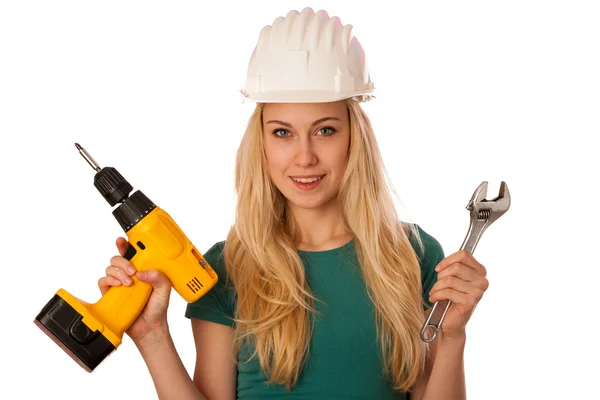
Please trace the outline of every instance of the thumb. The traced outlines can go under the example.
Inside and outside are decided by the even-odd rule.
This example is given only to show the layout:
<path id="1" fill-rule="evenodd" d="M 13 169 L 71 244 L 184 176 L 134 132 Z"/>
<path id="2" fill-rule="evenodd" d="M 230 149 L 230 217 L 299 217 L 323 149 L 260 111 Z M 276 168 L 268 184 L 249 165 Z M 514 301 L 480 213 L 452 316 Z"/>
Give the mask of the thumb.
<path id="1" fill-rule="evenodd" d="M 147 283 L 153 286 L 154 291 L 158 294 L 164 297 L 168 297 L 170 293 L 172 285 L 168 278 L 163 274 L 156 270 L 147 270 L 145 271 L 139 271 L 135 274 L 139 280 Z"/>

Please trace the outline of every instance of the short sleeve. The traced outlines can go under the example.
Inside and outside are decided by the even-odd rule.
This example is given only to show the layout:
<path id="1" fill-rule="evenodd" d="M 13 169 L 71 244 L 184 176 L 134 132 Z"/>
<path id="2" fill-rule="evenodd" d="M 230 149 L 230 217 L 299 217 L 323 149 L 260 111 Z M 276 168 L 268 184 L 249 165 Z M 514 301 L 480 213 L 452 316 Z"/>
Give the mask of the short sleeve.
<path id="1" fill-rule="evenodd" d="M 233 326 L 235 295 L 235 291 L 233 286 L 227 278 L 223 252 L 225 242 L 223 241 L 214 244 L 203 256 L 217 274 L 218 280 L 214 287 L 202 297 L 195 302 L 187 304 L 185 314 L 187 318 L 195 318 L 209 321 L 229 326 Z"/>
<path id="2" fill-rule="evenodd" d="M 445 257 L 443 249 L 438 240 L 423 230 L 420 226 L 416 225 L 420 237 L 424 247 L 423 252 L 413 241 L 413 246 L 418 256 L 421 269 L 422 291 L 422 295 L 426 308 L 430 308 L 433 304 L 429 302 L 429 293 L 434 284 L 437 282 L 437 272 L 434 270 L 438 263 L 442 261 Z"/>

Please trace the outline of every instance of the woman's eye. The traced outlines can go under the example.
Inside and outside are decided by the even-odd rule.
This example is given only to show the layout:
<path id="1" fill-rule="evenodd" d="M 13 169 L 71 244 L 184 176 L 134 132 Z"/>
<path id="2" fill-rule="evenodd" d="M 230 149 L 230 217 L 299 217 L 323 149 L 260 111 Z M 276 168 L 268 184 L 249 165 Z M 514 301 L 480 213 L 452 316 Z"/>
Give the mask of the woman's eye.
<path id="1" fill-rule="evenodd" d="M 321 128 L 318 132 L 320 132 L 318 133 L 324 136 L 328 136 L 332 135 L 335 131 L 335 129 L 330 127 L 323 127 L 325 128 Z"/>
<path id="2" fill-rule="evenodd" d="M 290 134 L 287 130 L 283 129 L 278 129 L 274 131 L 273 130 L 273 134 L 276 136 L 281 137 L 286 137 L 290 135 Z"/>

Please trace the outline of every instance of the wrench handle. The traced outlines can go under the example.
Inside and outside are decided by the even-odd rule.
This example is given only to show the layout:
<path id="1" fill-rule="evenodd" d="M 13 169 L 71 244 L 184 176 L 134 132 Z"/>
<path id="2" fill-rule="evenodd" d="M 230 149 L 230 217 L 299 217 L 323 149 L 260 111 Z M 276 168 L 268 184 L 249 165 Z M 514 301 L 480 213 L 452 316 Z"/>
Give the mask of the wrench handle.
<path id="1" fill-rule="evenodd" d="M 448 300 L 442 300 L 444 301 L 439 301 L 434 304 L 428 317 L 424 324 L 420 334 L 421 339 L 425 342 L 429 343 L 434 341 L 440 328 L 446 314 L 452 302 Z"/>
<path id="2" fill-rule="evenodd" d="M 420 336 L 423 341 L 429 343 L 434 341 L 438 333 L 444 319 L 452 303 L 450 300 L 445 300 L 435 302 L 420 332 Z M 482 234 L 487 226 L 487 221 L 477 221 L 472 223 L 462 244 L 460 250 L 465 250 L 472 255 Z"/>
<path id="3" fill-rule="evenodd" d="M 459 250 L 464 250 L 471 254 L 473 254 L 478 243 L 483 233 L 487 227 L 487 221 L 477 221 L 476 223 L 472 223 L 462 244 Z"/>

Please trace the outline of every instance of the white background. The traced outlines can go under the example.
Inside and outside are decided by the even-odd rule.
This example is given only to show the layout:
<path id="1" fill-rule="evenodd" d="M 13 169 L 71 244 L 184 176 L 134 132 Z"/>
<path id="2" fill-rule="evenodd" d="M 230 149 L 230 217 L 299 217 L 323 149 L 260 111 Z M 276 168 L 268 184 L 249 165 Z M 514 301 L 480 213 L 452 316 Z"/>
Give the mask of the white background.
<path id="1" fill-rule="evenodd" d="M 512 197 L 512 208 L 484 234 L 474 255 L 489 269 L 490 287 L 469 324 L 465 361 L 469 399 L 598 399 L 596 315 L 598 272 L 598 147 L 591 139 L 600 132 L 600 11 L 593 1 L 429 1 L 386 5 L 382 2 L 281 1 L 215 2 L 202 6 L 200 1 L 102 1 L 4 1 L 0 7 L 0 115 L 1 305 L 0 398 L 127 399 L 157 398 L 145 365 L 129 338 L 91 375 L 82 370 L 33 324 L 34 317 L 60 287 L 91 303 L 100 297 L 96 283 L 115 251 L 114 240 L 123 233 L 111 214 L 111 208 L 93 187 L 93 172 L 73 146 L 79 141 L 102 166 L 114 166 L 134 185 L 171 214 L 202 253 L 225 236 L 234 216 L 233 160 L 253 104 L 243 103 L 239 94 L 249 58 L 261 28 L 292 9 L 324 9 L 351 25 L 365 49 L 378 98 L 364 107 L 372 119 L 389 173 L 402 203 L 402 217 L 417 222 L 442 243 L 447 255 L 459 249 L 470 222 L 465 206 L 479 182 L 489 181 L 488 199 L 496 195 L 501 180 L 507 181 Z M 188 371 L 193 372 L 194 348 L 183 300 L 174 291 L 169 316 L 174 339 Z"/>

